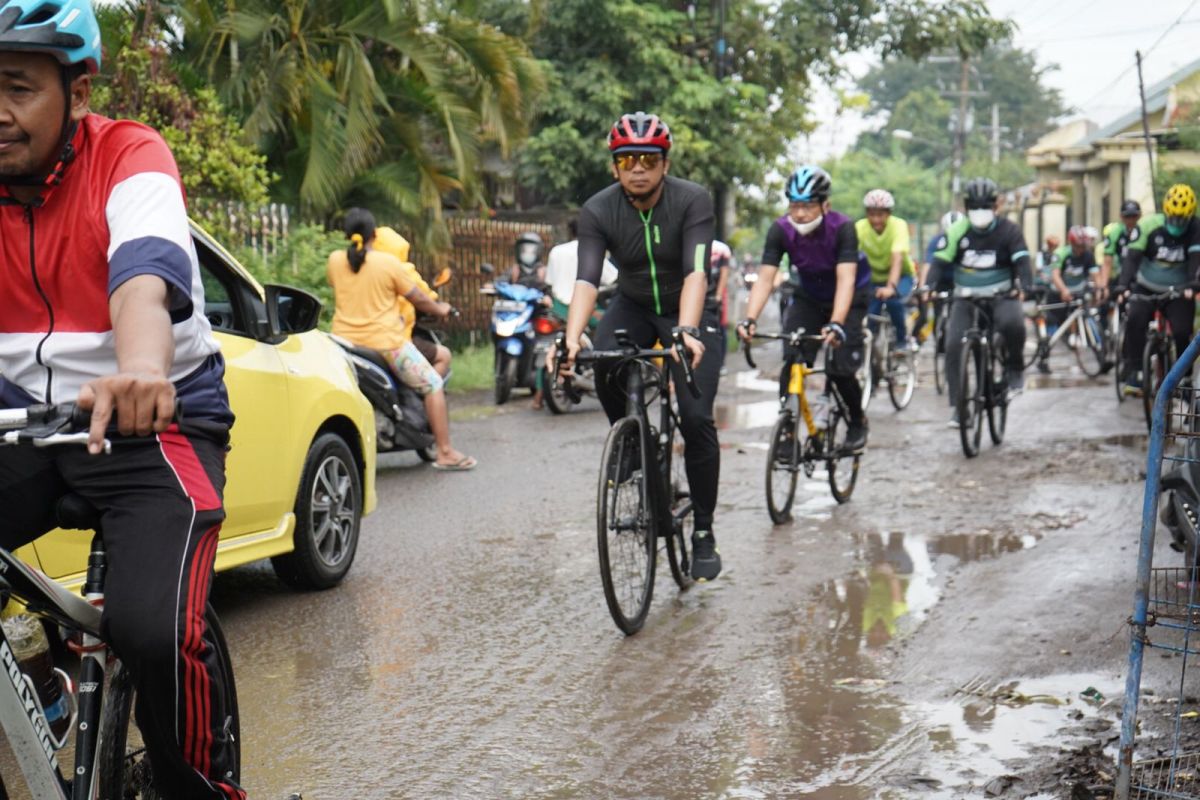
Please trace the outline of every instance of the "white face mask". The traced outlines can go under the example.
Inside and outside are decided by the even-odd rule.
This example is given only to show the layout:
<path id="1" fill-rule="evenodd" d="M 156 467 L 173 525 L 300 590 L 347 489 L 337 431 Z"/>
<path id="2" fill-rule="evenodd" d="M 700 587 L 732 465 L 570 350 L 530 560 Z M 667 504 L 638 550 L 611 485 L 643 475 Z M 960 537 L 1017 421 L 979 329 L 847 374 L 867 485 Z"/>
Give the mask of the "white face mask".
<path id="1" fill-rule="evenodd" d="M 798 223 L 789 216 L 788 219 L 794 228 L 802 235 L 807 235 L 813 232 L 820 225 L 823 220 L 823 215 L 820 215 L 811 221 L 806 223 Z"/>
<path id="2" fill-rule="evenodd" d="M 968 219 L 972 227 L 981 230 L 990 226 L 995 221 L 995 212 L 991 209 L 972 209 L 967 212 Z"/>

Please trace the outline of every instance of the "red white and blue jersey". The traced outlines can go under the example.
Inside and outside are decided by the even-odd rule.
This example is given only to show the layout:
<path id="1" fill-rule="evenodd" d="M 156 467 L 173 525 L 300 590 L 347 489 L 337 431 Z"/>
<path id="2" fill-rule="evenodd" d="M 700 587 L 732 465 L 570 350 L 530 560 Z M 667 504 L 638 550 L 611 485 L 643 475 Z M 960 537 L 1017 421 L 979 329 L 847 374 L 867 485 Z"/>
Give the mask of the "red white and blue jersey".
<path id="1" fill-rule="evenodd" d="M 24 206 L 0 186 L 0 404 L 17 407 L 36 402 L 74 401 L 83 383 L 118 371 L 108 299 L 119 286 L 135 276 L 149 274 L 161 277 L 169 288 L 169 306 L 176 349 L 170 375 L 187 416 L 233 422 L 223 381 L 224 363 L 204 312 L 204 296 L 197 256 L 189 231 L 184 194 L 174 157 L 158 132 L 133 121 L 115 121 L 92 113 L 79 124 L 73 140 L 76 157 L 66 168 L 60 184 L 43 191 L 41 200 Z"/>

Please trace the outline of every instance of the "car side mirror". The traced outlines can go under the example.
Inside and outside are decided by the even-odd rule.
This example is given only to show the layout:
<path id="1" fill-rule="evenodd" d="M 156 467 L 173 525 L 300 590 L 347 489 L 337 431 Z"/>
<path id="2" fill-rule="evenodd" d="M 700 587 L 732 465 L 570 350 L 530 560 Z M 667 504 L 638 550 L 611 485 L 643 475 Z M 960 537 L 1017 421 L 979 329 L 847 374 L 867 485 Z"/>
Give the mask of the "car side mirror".
<path id="1" fill-rule="evenodd" d="M 303 290 L 288 286 L 271 284 L 266 286 L 266 306 L 269 328 L 272 335 L 287 335 L 307 332 L 317 327 L 321 311 L 321 301 L 315 296 Z"/>

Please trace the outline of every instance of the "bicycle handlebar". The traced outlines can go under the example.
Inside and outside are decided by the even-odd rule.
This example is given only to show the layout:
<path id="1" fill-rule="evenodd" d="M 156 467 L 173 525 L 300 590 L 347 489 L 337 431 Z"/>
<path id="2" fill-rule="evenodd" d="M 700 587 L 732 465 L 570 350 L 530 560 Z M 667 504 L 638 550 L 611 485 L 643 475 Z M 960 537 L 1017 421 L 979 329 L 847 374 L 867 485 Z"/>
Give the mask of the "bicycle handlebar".
<path id="1" fill-rule="evenodd" d="M 799 328 L 792 332 L 760 333 L 756 332 L 750 339 L 780 340 L 785 341 L 794 348 L 804 341 L 824 341 L 824 335 L 807 334 L 804 328 Z M 752 358 L 752 346 L 751 341 L 743 341 L 743 351 L 748 366 L 752 369 L 757 369 L 757 365 Z"/>
<path id="2" fill-rule="evenodd" d="M 665 349 L 629 347 L 624 349 L 603 351 L 597 350 L 580 351 L 576 356 L 575 363 L 593 363 L 612 360 L 649 360 L 671 357 L 670 353 Z M 555 339 L 555 355 L 553 361 L 553 383 L 555 387 L 561 386 L 573 405 L 582 401 L 582 393 L 575 388 L 569 376 L 560 377 L 558 365 L 566 356 L 565 334 L 560 333 Z M 701 398 L 701 391 L 695 382 L 690 353 L 683 344 L 682 333 L 673 333 L 671 349 L 675 351 L 684 376 L 684 382 L 690 394 L 695 398 Z"/>
<path id="3" fill-rule="evenodd" d="M 92 412 L 81 408 L 74 402 L 35 404 L 25 408 L 0 409 L 0 446 L 24 444 L 36 447 L 46 447 L 69 444 L 87 445 Z M 182 406 L 177 398 L 172 422 L 178 423 L 182 418 Z M 104 453 L 111 453 L 112 443 L 105 437 L 103 444 Z"/>

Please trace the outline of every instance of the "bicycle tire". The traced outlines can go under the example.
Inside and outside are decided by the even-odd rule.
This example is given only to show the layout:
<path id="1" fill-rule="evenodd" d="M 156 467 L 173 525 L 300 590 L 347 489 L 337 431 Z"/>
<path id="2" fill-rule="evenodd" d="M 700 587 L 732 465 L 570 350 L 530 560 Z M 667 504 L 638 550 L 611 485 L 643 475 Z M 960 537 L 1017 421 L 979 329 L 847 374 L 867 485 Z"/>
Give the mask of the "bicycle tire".
<path id="1" fill-rule="evenodd" d="M 1081 343 L 1075 352 L 1080 368 L 1088 378 L 1097 378 L 1104 372 L 1107 365 L 1107 358 L 1102 326 L 1095 316 L 1085 312 L 1077 322 L 1077 328 L 1080 332 Z"/>
<path id="2" fill-rule="evenodd" d="M 672 498 L 670 507 L 672 527 L 665 538 L 666 554 L 672 576 L 681 592 L 687 589 L 694 583 L 690 573 L 692 555 L 691 548 L 691 535 L 694 530 L 694 514 L 683 456 L 684 446 L 681 433 L 676 425 L 672 425 L 671 448 L 665 452 L 668 463 L 668 486 Z"/>
<path id="3" fill-rule="evenodd" d="M 653 510 L 649 501 L 649 488 L 642 450 L 641 420 L 636 417 L 624 417 L 611 428 L 603 451 L 597 497 L 597 528 L 599 563 L 605 599 L 614 623 L 627 636 L 640 630 L 648 613 L 653 593 L 657 550 Z M 622 497 L 628 498 L 630 493 L 621 494 L 623 489 L 632 490 L 633 505 L 621 504 Z M 622 479 L 623 462 L 629 474 Z"/>
<path id="4" fill-rule="evenodd" d="M 993 445 L 1001 445 L 1006 429 L 1008 401 L 1008 388 L 1006 372 L 1007 358 L 1007 349 L 1001 337 L 997 336 L 997 340 L 989 349 L 989 367 L 986 403 L 989 433 Z"/>
<path id="5" fill-rule="evenodd" d="M 540 380 L 543 390 L 545 405 L 552 415 L 561 415 L 569 412 L 573 405 L 561 383 L 555 383 L 545 367 L 539 369 Z"/>
<path id="6" fill-rule="evenodd" d="M 98 780 L 101 800 L 165 800 L 164 796 L 154 787 L 152 769 L 133 714 L 136 693 L 131 674 L 122 663 L 117 662 L 111 673 L 100 724 L 100 749 L 97 759 Z M 226 730 L 231 739 L 233 766 L 221 777 L 236 784 L 240 782 L 240 725 L 234 676 L 228 647 L 219 621 L 211 604 L 206 608 L 205 621 L 209 631 L 222 686 L 227 687 L 225 703 Z"/>
<path id="7" fill-rule="evenodd" d="M 791 519 L 791 511 L 798 482 L 801 447 L 801 437 L 797 435 L 797 421 L 791 411 L 784 409 L 779 415 L 772 429 L 766 461 L 766 472 L 765 489 L 768 512 L 773 524 L 781 524 Z M 791 452 L 784 464 L 777 457 L 781 448 L 781 441 L 784 447 Z M 775 481 L 779 481 L 778 489 Z"/>
<path id="8" fill-rule="evenodd" d="M 874 344 L 873 335 L 869 329 L 864 329 L 863 357 L 863 365 L 858 372 L 858 378 L 862 391 L 861 408 L 866 411 L 872 398 L 875 378 L 872 361 L 872 356 Z"/>
<path id="9" fill-rule="evenodd" d="M 902 359 L 897 359 L 889 353 L 889 361 L 887 375 L 889 397 L 896 411 L 902 411 L 910 404 L 917 384 L 917 364 L 918 358 L 916 350 L 909 350 Z"/>
<path id="10" fill-rule="evenodd" d="M 945 349 L 945 310 L 938 318 L 934 330 L 934 370 L 935 388 L 938 395 L 944 394 L 946 388 L 945 360 L 946 356 Z"/>
<path id="11" fill-rule="evenodd" d="M 983 372 L 980 351 L 982 346 L 978 339 L 969 339 L 964 342 L 960 358 L 959 386 L 956 407 L 961 445 L 965 456 L 971 458 L 978 455 L 981 442 L 984 411 L 982 393 L 982 380 Z"/>
<path id="12" fill-rule="evenodd" d="M 1124 362 L 1124 354 L 1126 327 L 1124 319 L 1120 319 L 1117 324 L 1116 340 L 1113 351 L 1114 369 L 1114 383 L 1118 404 L 1123 403 L 1125 399 L 1124 384 L 1124 376 L 1127 366 Z"/>
<path id="13" fill-rule="evenodd" d="M 826 466 L 831 493 L 834 498 L 840 505 L 849 501 L 856 484 L 861 458 L 861 453 L 850 454 L 845 452 L 845 438 L 848 433 L 848 421 L 844 418 L 840 405 L 831 410 L 828 427 L 825 433 L 827 450 Z"/>
<path id="14" fill-rule="evenodd" d="M 1161 331 L 1155 331 L 1148 334 L 1146 345 L 1143 351 L 1143 366 L 1142 391 L 1143 408 L 1147 431 L 1151 428 L 1155 397 L 1173 362 L 1172 353 L 1173 347 L 1169 337 Z"/>

